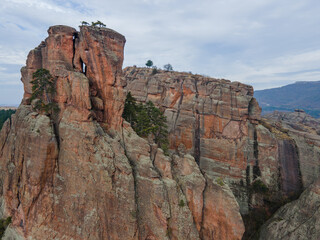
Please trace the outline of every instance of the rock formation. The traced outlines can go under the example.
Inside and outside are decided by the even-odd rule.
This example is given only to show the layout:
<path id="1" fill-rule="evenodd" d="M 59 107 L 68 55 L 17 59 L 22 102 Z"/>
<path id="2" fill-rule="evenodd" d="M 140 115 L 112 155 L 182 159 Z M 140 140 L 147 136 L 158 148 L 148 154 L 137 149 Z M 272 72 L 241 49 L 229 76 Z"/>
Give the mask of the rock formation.
<path id="1" fill-rule="evenodd" d="M 5 123 L 0 135 L 0 218 L 12 216 L 12 223 L 6 231 L 4 239 L 137 239 L 141 240 L 184 239 L 241 239 L 246 229 L 244 240 L 261 226 L 254 219 L 262 209 L 265 216 L 269 216 L 286 200 L 296 197 L 308 186 L 319 176 L 318 170 L 309 169 L 318 164 L 319 144 L 316 134 L 318 130 L 309 126 L 300 131 L 301 126 L 290 124 L 284 121 L 260 119 L 260 106 L 253 96 L 253 87 L 244 84 L 184 73 L 170 72 L 159 70 L 155 75 L 151 69 L 131 67 L 122 71 L 124 36 L 110 29 L 84 26 L 78 31 L 68 26 L 54 26 L 48 29 L 49 37 L 29 53 L 26 65 L 21 70 L 25 93 L 21 104 L 12 118 Z M 170 151 L 169 157 L 149 139 L 140 138 L 122 117 L 125 95 L 129 91 L 141 102 L 151 101 L 163 111 L 168 119 Z M 56 94 L 53 101 L 59 106 L 60 112 L 48 115 L 36 111 L 30 98 L 32 94 L 32 74 L 39 68 L 47 68 L 56 80 Z"/>
<path id="2" fill-rule="evenodd" d="M 306 239 L 315 240 L 319 239 L 320 233 L 320 178 L 306 189 L 302 194 L 298 200 L 292 202 L 287 204 L 283 207 L 279 209 L 273 217 L 267 221 L 265 225 L 262 226 L 259 239 L 264 240 L 281 239 L 285 240 L 294 239 Z"/>
<path id="3" fill-rule="evenodd" d="M 36 48 L 29 53 L 26 66 L 21 70 L 25 93 L 21 104 L 11 120 L 7 121 L 0 134 L 1 207 L 0 217 L 12 216 L 12 223 L 6 231 L 5 239 L 163 239 L 241 239 L 244 231 L 244 226 L 239 210 L 239 206 L 227 184 L 222 184 L 199 168 L 194 157 L 188 153 L 174 154 L 167 156 L 151 142 L 138 136 L 121 117 L 125 98 L 123 89 L 122 72 L 123 50 L 126 38 L 111 29 L 83 26 L 78 33 L 74 28 L 63 26 L 55 26 L 48 29 L 49 37 Z M 47 68 L 56 80 L 56 93 L 54 101 L 59 105 L 59 113 L 48 116 L 34 110 L 30 98 L 32 94 L 32 75 L 38 68 Z"/>
<path id="4" fill-rule="evenodd" d="M 201 170 L 206 178 L 222 179 L 231 189 L 240 207 L 241 213 L 248 228 L 246 237 L 256 230 L 259 224 L 255 226 L 256 219 L 263 212 L 264 218 L 269 216 L 287 199 L 296 198 L 307 185 L 304 178 L 308 178 L 310 183 L 317 179 L 318 173 L 311 174 L 310 171 L 318 171 L 311 168 L 319 162 L 317 147 L 313 147 L 307 139 L 300 139 L 289 133 L 285 126 L 275 125 L 271 122 L 260 117 L 261 110 L 253 95 L 253 87 L 236 82 L 220 79 L 215 79 L 193 74 L 159 70 L 156 73 L 150 69 L 144 68 L 129 67 L 124 69 L 125 89 L 129 92 L 140 102 L 152 101 L 163 110 L 167 117 L 170 135 L 171 149 L 177 153 L 182 149 L 193 155 Z M 309 148 L 313 148 L 312 153 Z M 308 165 L 303 165 L 308 161 Z"/>

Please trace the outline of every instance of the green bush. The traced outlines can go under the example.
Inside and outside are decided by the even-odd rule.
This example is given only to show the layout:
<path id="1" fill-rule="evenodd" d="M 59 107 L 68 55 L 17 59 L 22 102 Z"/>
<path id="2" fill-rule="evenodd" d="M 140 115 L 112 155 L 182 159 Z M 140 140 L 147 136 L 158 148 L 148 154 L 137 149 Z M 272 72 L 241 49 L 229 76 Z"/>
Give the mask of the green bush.
<path id="1" fill-rule="evenodd" d="M 224 186 L 224 182 L 222 178 L 220 177 L 216 179 L 216 181 L 220 186 Z"/>
<path id="2" fill-rule="evenodd" d="M 185 203 L 183 199 L 181 199 L 179 203 L 180 208 L 181 207 L 184 207 L 185 205 Z"/>
<path id="3" fill-rule="evenodd" d="M 0 219 L 0 238 L 2 239 L 3 236 L 5 231 L 8 226 L 12 221 L 12 218 L 10 217 L 8 217 L 4 219 Z"/>
<path id="4" fill-rule="evenodd" d="M 159 72 L 157 68 L 157 67 L 154 66 L 152 70 L 152 75 L 154 75 L 158 73 Z"/>
<path id="5" fill-rule="evenodd" d="M 130 123 L 132 127 L 139 136 L 144 137 L 152 136 L 154 140 L 158 147 L 162 148 L 165 154 L 168 154 L 168 146 L 169 146 L 167 125 L 166 122 L 166 118 L 159 108 L 155 107 L 153 103 L 149 101 L 145 104 L 139 103 L 141 104 L 136 104 L 136 99 L 132 96 L 130 92 L 127 95 L 123 114 L 123 118 Z"/>

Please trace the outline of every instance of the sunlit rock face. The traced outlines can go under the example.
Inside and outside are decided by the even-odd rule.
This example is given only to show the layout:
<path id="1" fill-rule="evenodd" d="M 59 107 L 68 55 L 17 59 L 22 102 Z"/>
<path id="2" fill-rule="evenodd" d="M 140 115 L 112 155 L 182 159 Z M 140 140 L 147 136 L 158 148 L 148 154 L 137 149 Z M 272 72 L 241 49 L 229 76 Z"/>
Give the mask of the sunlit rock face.
<path id="1" fill-rule="evenodd" d="M 318 143 L 316 135 L 308 137 L 308 131 L 304 129 L 298 134 L 296 130 L 287 124 L 276 123 L 270 119 L 261 119 L 261 110 L 256 100 L 253 96 L 253 90 L 251 86 L 222 79 L 216 79 L 184 72 L 178 72 L 132 67 L 124 68 L 125 90 L 133 95 L 140 102 L 145 103 L 150 100 L 163 110 L 167 118 L 168 123 L 171 151 L 178 153 L 182 150 L 188 154 L 192 155 L 206 179 L 212 178 L 221 180 L 229 186 L 240 207 L 240 211 L 245 220 L 247 231 L 245 238 L 249 236 L 258 229 L 256 212 L 264 212 L 266 218 L 270 217 L 277 207 L 290 199 L 295 198 L 311 183 L 318 178 L 318 168 L 314 166 L 319 164 Z M 314 129 L 314 121 L 310 120 L 309 122 Z M 294 121 L 298 121 L 297 117 L 293 117 Z M 312 130 L 315 135 L 317 130 Z"/>
<path id="2" fill-rule="evenodd" d="M 239 206 L 229 187 L 204 171 L 198 165 L 199 159 L 183 151 L 166 156 L 155 144 L 138 136 L 121 117 L 125 99 L 122 72 L 123 50 L 126 38 L 111 29 L 82 26 L 79 32 L 68 26 L 54 26 L 48 29 L 49 37 L 36 48 L 29 53 L 26 66 L 21 70 L 25 92 L 21 105 L 12 119 L 7 121 L 0 134 L 1 208 L 0 217 L 12 216 L 12 223 L 5 233 L 5 239 L 176 239 L 241 239 L 244 229 Z M 47 68 L 56 80 L 56 93 L 54 100 L 58 105 L 60 110 L 57 114 L 50 116 L 36 112 L 33 108 L 30 99 L 32 92 L 32 74 L 39 68 Z M 186 144 L 188 151 L 191 147 Z"/>

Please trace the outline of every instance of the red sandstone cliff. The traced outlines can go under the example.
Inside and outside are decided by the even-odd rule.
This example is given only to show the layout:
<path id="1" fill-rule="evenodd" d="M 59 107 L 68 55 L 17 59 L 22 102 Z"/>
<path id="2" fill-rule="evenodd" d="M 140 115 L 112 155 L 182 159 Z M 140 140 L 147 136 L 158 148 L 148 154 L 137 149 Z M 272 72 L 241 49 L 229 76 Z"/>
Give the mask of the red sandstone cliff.
<path id="1" fill-rule="evenodd" d="M 174 154 L 170 157 L 164 155 L 153 143 L 139 137 L 121 117 L 125 96 L 121 84 L 124 37 L 111 29 L 88 27 L 81 27 L 80 32 L 65 26 L 55 26 L 48 29 L 49 37 L 36 48 L 29 53 L 26 66 L 21 70 L 25 93 L 22 103 L 11 120 L 7 121 L 1 132 L 0 138 L 1 204 L 1 216 L 12 216 L 13 221 L 6 233 L 6 238 L 21 239 L 186 239 L 241 239 L 244 228 L 238 205 L 228 185 L 223 186 L 200 169 L 193 156 L 189 154 Z M 30 100 L 32 92 L 32 75 L 38 68 L 47 68 L 57 80 L 55 102 L 59 105 L 60 111 L 58 115 L 50 118 L 33 110 Z"/>
<path id="2" fill-rule="evenodd" d="M 253 97 L 253 90 L 251 86 L 226 80 L 216 79 L 185 73 L 171 72 L 160 70 L 155 74 L 152 69 L 129 67 L 124 69 L 125 87 L 140 102 L 152 101 L 163 110 L 167 117 L 170 135 L 171 150 L 177 152 L 182 149 L 194 156 L 197 163 L 206 178 L 222 179 L 231 189 L 240 206 L 240 210 L 247 228 L 247 232 L 244 238 L 249 237 L 257 228 L 256 223 L 263 221 L 275 211 L 286 199 L 298 196 L 307 185 L 304 179 L 308 179 L 309 184 L 319 177 L 318 171 L 308 167 L 318 164 L 319 158 L 317 150 L 309 144 L 310 140 L 295 137 L 287 129 L 280 126 L 274 126 L 266 120 L 260 120 L 260 108 L 257 102 Z M 309 146 L 307 151 L 305 145 Z"/>
<path id="3" fill-rule="evenodd" d="M 6 239 L 194 239 L 241 239 L 244 232 L 243 216 L 249 232 L 256 209 L 264 209 L 268 215 L 274 210 L 269 203 L 278 203 L 281 199 L 298 193 L 319 176 L 317 171 L 311 172 L 301 165 L 306 163 L 315 167 L 317 158 L 308 158 L 310 151 L 303 151 L 300 146 L 306 146 L 317 154 L 317 144 L 311 144 L 309 140 L 314 138 L 305 138 L 288 131 L 281 125 L 260 119 L 260 108 L 253 96 L 253 87 L 236 82 L 214 79 L 192 74 L 160 71 L 153 75 L 151 69 L 127 68 L 122 72 L 123 50 L 126 38 L 116 32 L 107 28 L 81 27 L 80 32 L 65 26 L 55 26 L 48 29 L 49 37 L 36 48 L 29 53 L 26 66 L 21 70 L 25 93 L 22 103 L 13 117 L 5 123 L 0 135 L 0 217 L 12 216 L 13 222 L 6 232 Z M 151 142 L 138 136 L 121 116 L 126 91 L 130 91 L 141 102 L 152 101 L 164 111 L 169 121 L 171 155 L 167 156 Z M 38 68 L 47 68 L 57 80 L 55 101 L 61 110 L 58 115 L 50 118 L 33 110 L 30 100 L 32 89 L 32 75 Z M 260 191 L 261 183 L 269 189 L 267 193 Z"/>

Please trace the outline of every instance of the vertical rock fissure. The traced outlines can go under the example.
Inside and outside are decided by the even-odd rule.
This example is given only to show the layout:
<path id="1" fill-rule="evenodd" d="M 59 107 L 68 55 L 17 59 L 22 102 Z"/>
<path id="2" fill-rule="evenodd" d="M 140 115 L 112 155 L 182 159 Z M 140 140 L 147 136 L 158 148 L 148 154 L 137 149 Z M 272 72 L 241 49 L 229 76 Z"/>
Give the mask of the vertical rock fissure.
<path id="1" fill-rule="evenodd" d="M 183 85 L 184 81 L 183 79 L 180 86 L 180 90 L 181 94 L 177 108 L 177 115 L 174 123 L 173 130 L 177 129 L 176 128 L 177 121 L 179 117 L 181 105 L 183 100 L 184 93 L 183 92 Z"/>
<path id="2" fill-rule="evenodd" d="M 77 38 L 78 38 L 78 33 L 77 32 L 73 34 L 73 53 L 72 60 L 73 68 L 75 69 L 76 68 L 74 62 L 75 56 L 76 48 L 75 44 L 77 43 L 75 43 Z"/>
<path id="3" fill-rule="evenodd" d="M 59 123 L 55 121 L 52 121 L 52 128 L 54 136 L 56 140 L 57 146 L 58 155 L 56 159 L 56 165 L 58 174 L 60 175 L 59 158 L 60 148 L 60 144 L 59 127 Z"/>
<path id="4" fill-rule="evenodd" d="M 198 110 L 196 110 L 195 120 L 195 124 L 194 141 L 194 157 L 197 164 L 200 165 L 200 142 L 201 144 L 200 137 L 200 115 Z"/>
<path id="5" fill-rule="evenodd" d="M 205 211 L 206 201 L 205 194 L 207 190 L 208 184 L 207 182 L 208 180 L 205 173 L 202 171 L 200 167 L 199 168 L 201 173 L 205 180 L 205 186 L 202 193 L 203 204 L 202 209 L 201 224 L 199 233 L 200 239 L 203 239 L 204 220 L 205 216 Z"/>
<path id="6" fill-rule="evenodd" d="M 18 209 L 21 203 L 20 195 L 21 185 L 21 179 L 23 174 L 24 162 L 24 155 L 22 155 L 21 164 L 21 168 L 19 172 L 17 184 L 17 196 L 18 204 L 17 209 Z"/>
<path id="7" fill-rule="evenodd" d="M 256 125 L 254 125 L 254 140 L 253 144 L 254 156 L 255 162 L 253 168 L 253 180 L 261 176 L 261 172 L 259 166 L 259 149 L 257 137 L 257 132 Z"/>
<path id="8" fill-rule="evenodd" d="M 200 136 L 200 115 L 198 109 L 195 109 L 195 114 L 194 112 L 195 117 L 194 138 L 194 157 L 196 162 L 200 167 L 200 143 L 201 145 Z M 194 82 L 195 86 L 196 94 L 195 98 L 196 97 L 195 103 L 196 101 L 197 105 L 199 104 L 198 101 L 198 96 L 199 96 L 197 84 L 198 82 L 196 79 Z M 204 104 L 203 107 L 204 109 Z"/>
<path id="9" fill-rule="evenodd" d="M 136 211 L 136 216 L 137 230 L 135 233 L 136 236 L 136 232 L 138 232 L 138 239 L 140 239 L 140 230 L 139 232 L 140 224 L 140 220 L 139 222 L 140 217 L 138 203 L 139 200 L 137 182 L 137 175 L 134 162 L 131 160 L 127 153 L 125 141 L 124 132 L 123 133 L 124 129 L 123 123 L 122 121 L 122 126 L 121 130 L 123 147 L 125 156 L 126 156 L 131 167 L 132 171 L 134 187 L 134 195 Z"/>
<path id="10" fill-rule="evenodd" d="M 162 178 L 162 175 L 159 169 L 155 166 L 154 161 L 155 161 L 158 149 L 157 147 L 155 148 L 153 148 L 151 144 L 149 144 L 150 150 L 150 157 L 153 167 L 158 174 L 159 175 L 159 179 L 161 182 L 164 189 L 165 194 L 169 209 L 169 217 L 165 220 L 167 220 L 167 233 L 170 233 L 170 221 L 172 214 L 172 209 L 169 198 L 169 193 L 166 185 Z M 171 234 L 168 234 L 168 238 L 171 239 Z"/>

